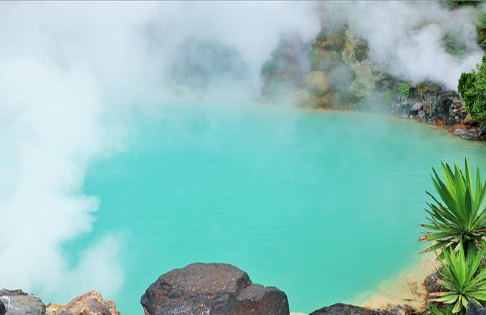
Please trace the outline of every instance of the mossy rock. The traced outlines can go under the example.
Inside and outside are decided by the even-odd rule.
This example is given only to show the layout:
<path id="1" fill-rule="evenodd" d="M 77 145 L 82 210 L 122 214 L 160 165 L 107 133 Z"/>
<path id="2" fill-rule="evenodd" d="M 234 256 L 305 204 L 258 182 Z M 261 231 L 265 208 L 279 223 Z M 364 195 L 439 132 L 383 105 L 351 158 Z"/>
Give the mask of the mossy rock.
<path id="1" fill-rule="evenodd" d="M 341 60 L 341 55 L 337 52 L 332 50 L 328 50 L 321 47 L 316 48 L 309 51 L 309 59 L 311 66 L 311 71 L 326 71 L 339 64 Z"/>
<path id="2" fill-rule="evenodd" d="M 323 96 L 319 97 L 316 98 L 317 106 L 317 107 L 322 108 L 331 108 L 335 99 L 334 93 L 331 91 L 330 91 Z"/>
<path id="3" fill-rule="evenodd" d="M 318 103 L 317 101 L 317 97 L 307 91 L 302 91 L 298 96 L 296 102 L 298 107 L 303 108 L 316 108 Z"/>
<path id="4" fill-rule="evenodd" d="M 350 40 L 346 39 L 345 42 L 344 48 L 342 52 L 342 60 L 348 64 L 354 63 L 356 62 L 355 51 L 353 44 Z"/>
<path id="5" fill-rule="evenodd" d="M 351 86 L 351 91 L 357 95 L 355 96 L 361 97 L 365 97 L 371 92 L 375 90 L 375 79 L 372 71 L 370 62 L 366 59 L 365 61 L 351 65 L 351 67 L 355 74 L 355 78 Z"/>
<path id="6" fill-rule="evenodd" d="M 306 75 L 304 79 L 305 85 L 308 92 L 313 94 L 318 97 L 324 96 L 329 90 L 330 87 L 330 83 L 326 76 L 324 72 L 320 71 L 313 71 L 313 72 L 306 74 Z"/>

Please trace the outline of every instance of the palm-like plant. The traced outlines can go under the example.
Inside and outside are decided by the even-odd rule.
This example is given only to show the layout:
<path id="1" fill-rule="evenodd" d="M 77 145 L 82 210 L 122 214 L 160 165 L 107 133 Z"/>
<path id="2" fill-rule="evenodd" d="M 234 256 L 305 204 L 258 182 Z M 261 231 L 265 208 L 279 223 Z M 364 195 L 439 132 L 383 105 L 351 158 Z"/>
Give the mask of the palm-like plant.
<path id="1" fill-rule="evenodd" d="M 431 175 L 435 188 L 443 203 L 439 202 L 433 195 L 426 191 L 426 193 L 432 197 L 436 204 L 428 203 L 430 210 L 425 209 L 430 216 L 427 218 L 431 224 L 421 224 L 419 225 L 435 232 L 426 232 L 424 236 L 420 237 L 419 241 L 437 241 L 425 251 L 440 249 L 455 248 L 462 241 L 466 249 L 466 255 L 469 250 L 476 251 L 476 243 L 484 247 L 484 241 L 483 239 L 486 235 L 486 207 L 480 208 L 486 193 L 486 186 L 481 183 L 479 167 L 477 169 L 475 188 L 473 187 L 473 183 L 467 159 L 465 159 L 465 177 L 454 160 L 454 173 L 451 169 L 448 164 L 441 163 L 445 179 L 445 183 L 440 179 L 434 168 L 432 168 L 435 178 Z"/>
<path id="2" fill-rule="evenodd" d="M 484 249 L 480 249 L 479 253 L 471 253 L 465 257 L 462 241 L 460 242 L 457 255 L 452 248 L 443 251 L 445 262 L 441 259 L 439 259 L 443 267 L 443 271 L 437 271 L 443 276 L 444 280 L 439 280 L 440 284 L 447 288 L 450 291 L 444 292 L 429 293 L 430 296 L 437 296 L 432 301 L 442 302 L 453 305 L 452 313 L 459 313 L 464 314 L 467 306 L 470 300 L 474 300 L 481 305 L 480 301 L 486 301 L 486 268 L 477 273 L 482 257 L 484 253 Z"/>
<path id="3" fill-rule="evenodd" d="M 451 315 L 453 314 L 451 309 L 449 305 L 447 305 L 444 311 L 445 312 L 443 312 L 437 308 L 437 307 L 432 304 L 429 305 L 429 309 L 431 313 L 431 314 L 436 315 Z"/>

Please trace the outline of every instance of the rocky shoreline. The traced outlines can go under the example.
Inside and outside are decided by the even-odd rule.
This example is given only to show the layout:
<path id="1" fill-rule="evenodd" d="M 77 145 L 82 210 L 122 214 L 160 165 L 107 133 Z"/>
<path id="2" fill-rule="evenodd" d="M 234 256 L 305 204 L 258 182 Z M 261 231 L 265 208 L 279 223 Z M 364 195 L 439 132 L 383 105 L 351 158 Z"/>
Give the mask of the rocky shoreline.
<path id="1" fill-rule="evenodd" d="M 282 39 L 278 46 L 271 52 L 271 58 L 262 65 L 261 74 L 263 82 L 262 95 L 263 101 L 292 105 L 302 108 L 343 110 L 385 113 L 438 126 L 450 131 L 453 135 L 469 140 L 486 141 L 486 126 L 473 120 L 465 109 L 465 105 L 456 91 L 448 89 L 440 82 L 425 81 L 419 82 L 412 82 L 391 75 L 385 68 L 368 57 L 368 48 L 365 41 L 357 37 L 345 23 L 325 26 L 312 43 L 303 43 L 292 37 Z M 308 50 L 307 60 L 302 58 L 302 51 Z M 449 47 L 447 52 L 454 55 L 454 47 Z M 304 64 L 310 64 L 307 70 Z"/>
<path id="2" fill-rule="evenodd" d="M 232 265 L 221 263 L 194 263 L 180 269 L 175 269 L 162 275 L 153 283 L 149 287 L 141 298 L 141 307 L 146 315 L 162 315 L 166 314 L 175 315 L 251 315 L 290 315 L 287 295 L 276 287 L 253 284 L 246 272 Z M 61 305 L 52 303 L 44 304 L 39 296 L 27 293 L 18 289 L 14 290 L 2 289 L 0 293 L 0 315 L 120 315 L 120 311 L 116 309 L 116 303 L 112 301 L 105 301 L 99 292 L 91 291 L 75 298 L 66 305 Z M 403 303 L 407 299 L 397 300 L 388 300 L 386 304 L 370 303 L 371 299 L 364 302 L 365 307 L 348 304 L 339 303 L 324 307 L 314 311 L 309 315 L 343 315 L 347 314 L 360 315 L 407 315 L 424 312 L 427 304 L 427 292 L 414 292 L 420 303 Z M 425 282 L 422 277 L 422 283 L 416 283 L 417 287 L 422 285 L 428 292 L 442 289 L 428 276 Z M 425 261 L 429 266 L 431 260 L 427 258 L 411 268 L 423 268 Z"/>

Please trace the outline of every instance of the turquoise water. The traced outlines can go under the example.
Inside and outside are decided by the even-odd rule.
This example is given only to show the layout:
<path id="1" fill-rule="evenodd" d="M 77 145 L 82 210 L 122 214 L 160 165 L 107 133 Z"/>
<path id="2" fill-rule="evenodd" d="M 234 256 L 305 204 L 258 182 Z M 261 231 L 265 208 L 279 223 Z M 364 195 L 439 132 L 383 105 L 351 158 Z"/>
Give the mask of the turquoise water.
<path id="1" fill-rule="evenodd" d="M 374 289 L 383 280 L 393 276 L 416 256 L 421 244 L 416 242 L 421 230 L 417 223 L 425 223 L 424 202 L 429 200 L 424 190 L 434 191 L 429 175 L 432 166 L 439 167 L 441 160 L 449 163 L 458 158 L 462 166 L 465 154 L 472 165 L 480 164 L 484 172 L 486 146 L 456 138 L 441 130 L 411 121 L 364 114 L 326 111 L 307 111 L 248 104 L 166 104 L 155 113 L 134 115 L 125 151 L 90 164 L 84 188 L 84 193 L 98 196 L 102 201 L 92 233 L 80 239 L 71 247 L 73 251 L 106 234 L 117 233 L 123 235 L 121 258 L 126 277 L 119 295 L 105 298 L 115 299 L 122 314 L 142 314 L 143 310 L 139 303 L 141 295 L 159 275 L 194 262 L 226 262 L 245 270 L 253 282 L 280 288 L 287 293 L 291 311 L 309 312 L 326 305 L 351 299 L 361 292 Z"/>

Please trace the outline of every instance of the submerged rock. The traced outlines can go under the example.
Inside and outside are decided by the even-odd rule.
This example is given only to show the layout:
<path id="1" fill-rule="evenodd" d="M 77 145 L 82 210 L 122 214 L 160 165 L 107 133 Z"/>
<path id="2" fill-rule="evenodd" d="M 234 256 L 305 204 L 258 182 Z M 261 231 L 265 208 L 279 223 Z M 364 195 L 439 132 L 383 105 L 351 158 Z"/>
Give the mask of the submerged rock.
<path id="1" fill-rule="evenodd" d="M 57 315 L 65 313 L 76 315 L 120 315 L 120 312 L 116 308 L 116 303 L 113 301 L 104 301 L 100 293 L 93 290 L 75 298 L 66 305 L 59 309 Z"/>
<path id="2" fill-rule="evenodd" d="M 284 292 L 274 287 L 265 287 L 251 282 L 247 273 L 229 264 L 215 263 L 193 263 L 181 269 L 175 269 L 159 277 L 147 290 L 140 300 L 146 315 L 181 314 L 241 315 L 269 315 L 276 314 L 289 315 L 289 309 L 287 297 Z"/>
<path id="3" fill-rule="evenodd" d="M 391 313 L 389 312 L 377 310 L 369 309 L 362 307 L 340 303 L 336 303 L 338 304 L 331 305 L 327 307 L 324 307 L 313 312 L 308 315 L 391 315 Z"/>

